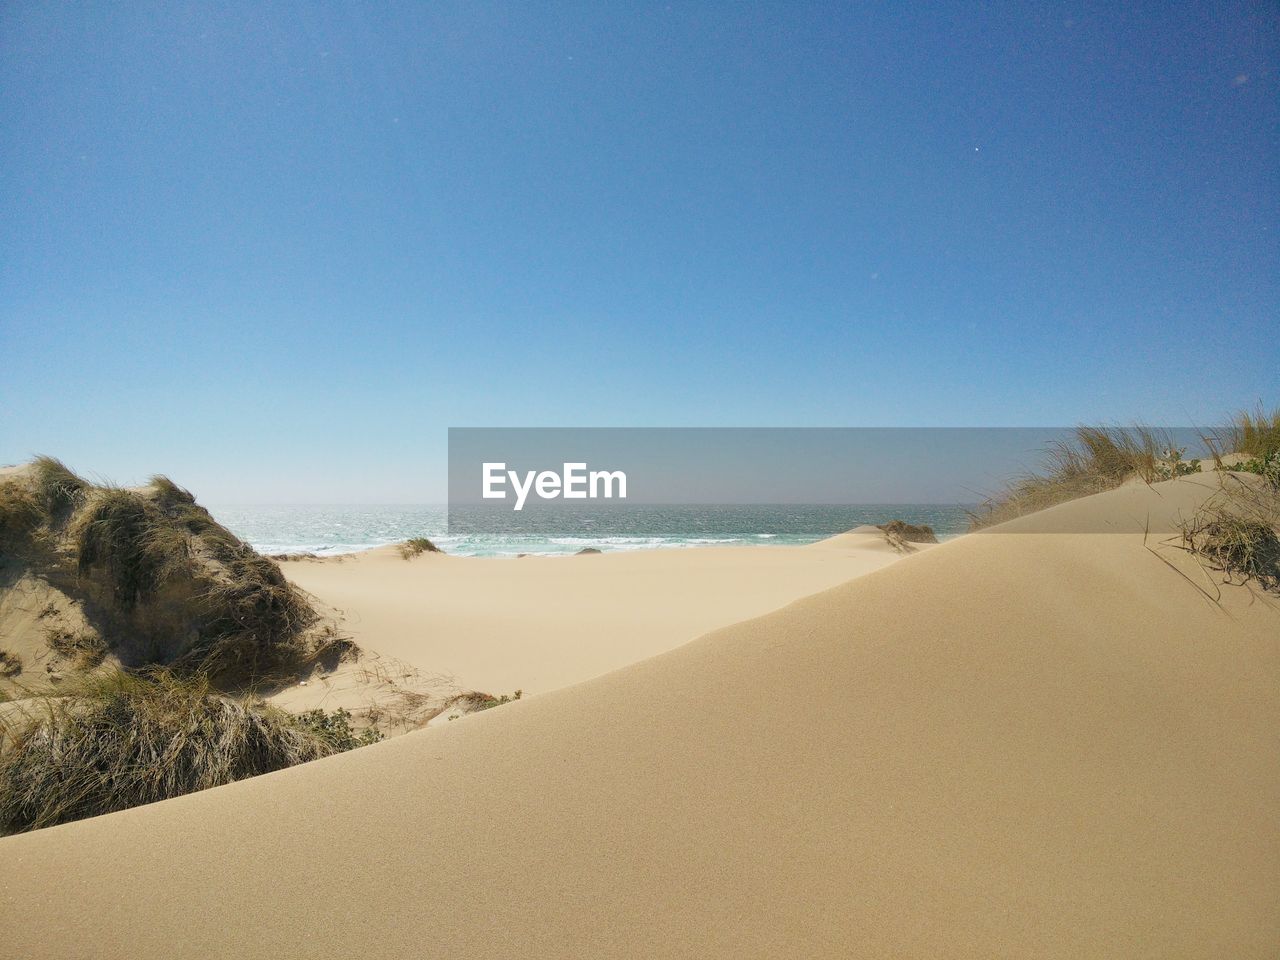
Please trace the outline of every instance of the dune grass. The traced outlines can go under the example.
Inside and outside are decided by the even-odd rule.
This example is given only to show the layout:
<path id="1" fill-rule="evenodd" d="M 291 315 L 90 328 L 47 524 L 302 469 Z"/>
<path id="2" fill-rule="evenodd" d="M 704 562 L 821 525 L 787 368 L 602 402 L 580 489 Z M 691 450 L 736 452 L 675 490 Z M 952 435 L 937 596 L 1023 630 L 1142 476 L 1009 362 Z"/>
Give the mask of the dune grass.
<path id="1" fill-rule="evenodd" d="M 167 573 L 178 567 L 182 560 L 176 544 L 159 535 L 164 527 L 159 509 L 151 502 L 133 492 L 116 488 L 103 488 L 92 492 L 84 508 L 74 517 L 71 532 L 79 573 L 83 576 L 100 567 L 105 572 L 111 588 L 114 602 L 121 610 L 128 611 L 153 594 Z"/>
<path id="2" fill-rule="evenodd" d="M 380 733 L 353 729 L 350 714 L 312 710 L 298 717 L 270 706 L 253 694 L 232 695 L 350 654 L 355 647 L 330 626 L 322 627 L 309 599 L 289 583 L 278 566 L 219 525 L 189 492 L 162 475 L 137 490 L 87 483 L 53 458 L 44 457 L 0 483 L 0 549 L 90 615 L 88 623 L 73 628 L 57 619 L 61 604 L 50 599 L 38 613 L 46 642 L 69 672 L 42 678 L 43 690 L 26 688 L 18 656 L 0 650 L 5 710 L 0 716 L 0 834 L 27 830 L 149 803 L 289 766 L 374 742 Z M 116 654 L 119 665 L 103 666 L 108 653 Z"/>
<path id="3" fill-rule="evenodd" d="M 1268 412 L 1260 405 L 1253 411 L 1241 411 L 1237 413 L 1225 439 L 1232 452 L 1240 453 L 1254 458 L 1265 459 L 1274 455 L 1280 455 L 1280 407 Z"/>
<path id="4" fill-rule="evenodd" d="M 60 625 L 46 628 L 46 641 L 51 649 L 61 658 L 68 661 L 77 669 L 86 670 L 99 666 L 106 658 L 108 651 L 107 645 L 96 632 L 86 629 L 75 630 Z"/>
<path id="5" fill-rule="evenodd" d="M 479 712 L 520 700 L 523 694 L 522 690 L 517 689 L 511 694 L 504 694 L 498 697 L 482 691 L 469 691 L 453 697 L 445 704 L 445 710 L 459 706 L 469 713 Z M 454 719 L 460 714 L 454 714 L 448 719 Z"/>
<path id="6" fill-rule="evenodd" d="M 263 676 L 324 655 L 328 650 L 317 648 L 301 633 L 318 619 L 306 598 L 290 584 L 276 564 L 238 541 L 215 538 L 202 544 L 214 562 L 213 568 L 200 568 L 193 578 L 198 588 L 199 605 L 207 611 L 200 640 L 175 664 L 229 677 Z"/>
<path id="7" fill-rule="evenodd" d="M 45 516 L 40 504 L 31 490 L 20 481 L 12 479 L 0 483 L 0 552 L 16 552 L 40 525 Z"/>
<path id="8" fill-rule="evenodd" d="M 179 486 L 166 476 L 158 474 L 152 476 L 149 481 L 149 486 L 155 493 L 158 499 L 169 504 L 184 504 L 195 505 L 196 497 L 189 491 Z"/>
<path id="9" fill-rule="evenodd" d="M 1050 444 L 1044 468 L 1016 480 L 970 515 L 971 529 L 979 529 L 1078 498 L 1113 489 L 1134 478 L 1150 483 L 1200 471 L 1199 461 L 1183 461 L 1181 451 L 1166 432 L 1140 425 L 1131 427 L 1079 426 L 1070 438 Z"/>
<path id="10" fill-rule="evenodd" d="M 1265 479 L 1253 480 L 1227 474 L 1220 490 L 1207 500 L 1189 521 L 1182 524 L 1182 545 L 1222 574 L 1227 583 L 1244 583 L 1254 580 L 1265 589 L 1280 591 L 1280 489 Z"/>
<path id="11" fill-rule="evenodd" d="M 91 486 L 68 468 L 60 460 L 47 456 L 38 456 L 31 463 L 38 497 L 45 515 L 55 520 L 64 519 L 76 506 Z"/>
<path id="12" fill-rule="evenodd" d="M 110 639 L 124 636 L 138 648 L 130 654 L 136 667 L 159 661 L 189 672 L 201 670 L 231 682 L 283 671 L 325 652 L 312 649 L 303 634 L 318 618 L 307 599 L 288 582 L 279 568 L 218 524 L 189 492 L 163 476 L 154 476 L 146 488 L 128 489 L 87 483 L 51 457 L 35 460 L 27 473 L 0 484 L 0 539 L 15 552 L 37 543 L 53 547 L 42 556 L 55 580 L 66 566 L 65 587 L 88 596 L 105 619 L 102 632 Z"/>
<path id="13" fill-rule="evenodd" d="M 404 559 L 411 559 L 424 553 L 443 553 L 430 539 L 423 537 L 409 539 L 400 545 L 399 550 Z"/>
<path id="14" fill-rule="evenodd" d="M 15 833 L 120 810 L 213 787 L 327 756 L 372 740 L 353 733 L 345 719 L 315 711 L 299 719 L 254 697 L 239 698 L 216 692 L 205 675 L 180 677 L 163 670 L 139 675 L 118 671 L 79 678 L 20 701 L 0 729 L 0 833 Z"/>
<path id="15" fill-rule="evenodd" d="M 890 545 L 900 552 L 909 552 L 914 549 L 910 544 L 919 543 L 938 543 L 938 539 L 932 527 L 925 525 L 914 525 L 900 519 L 895 519 L 883 524 L 876 525 L 884 534 L 885 538 Z"/>
<path id="16" fill-rule="evenodd" d="M 1280 589 L 1280 541 L 1273 526 L 1260 521 L 1222 510 L 1199 518 L 1184 534 L 1185 541 L 1195 553 L 1201 555 L 1226 574 L 1228 581 L 1238 577 L 1241 582 L 1252 579 L 1269 589 Z"/>
<path id="17" fill-rule="evenodd" d="M 11 679 L 22 673 L 23 667 L 23 663 L 21 657 L 16 654 L 6 650 L 0 649 L 0 679 Z"/>

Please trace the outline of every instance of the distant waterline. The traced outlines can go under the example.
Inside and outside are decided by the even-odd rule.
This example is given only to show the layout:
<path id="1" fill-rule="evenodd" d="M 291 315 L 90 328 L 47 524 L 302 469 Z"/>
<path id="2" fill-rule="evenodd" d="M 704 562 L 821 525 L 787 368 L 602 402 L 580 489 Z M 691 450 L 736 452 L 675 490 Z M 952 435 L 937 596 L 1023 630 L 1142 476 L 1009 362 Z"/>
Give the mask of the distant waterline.
<path id="1" fill-rule="evenodd" d="M 543 529 L 530 529 L 526 523 L 518 534 L 504 528 L 500 516 L 475 514 L 450 530 L 449 513 L 444 505 L 209 506 L 213 516 L 260 552 L 334 555 L 361 551 L 426 536 L 451 555 L 468 556 L 568 555 L 589 547 L 606 552 L 722 545 L 797 545 L 811 543 L 864 524 L 883 523 L 894 518 L 932 526 L 942 540 L 960 534 L 967 528 L 966 505 L 951 504 L 654 506 L 632 504 L 606 518 L 592 512 L 561 513 L 547 520 Z"/>

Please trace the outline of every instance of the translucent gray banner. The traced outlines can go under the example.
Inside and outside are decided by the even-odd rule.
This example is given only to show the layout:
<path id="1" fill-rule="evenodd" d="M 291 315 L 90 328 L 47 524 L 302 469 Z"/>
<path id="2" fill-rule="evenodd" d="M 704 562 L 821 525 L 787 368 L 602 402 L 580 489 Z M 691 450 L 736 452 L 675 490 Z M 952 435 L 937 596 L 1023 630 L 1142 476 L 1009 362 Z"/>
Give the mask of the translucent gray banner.
<path id="1" fill-rule="evenodd" d="M 449 432 L 449 532 L 458 535 L 498 534 L 533 538 L 584 538 L 584 542 L 672 537 L 711 542 L 826 537 L 862 524 L 899 520 L 932 525 L 943 538 L 1004 520 L 1080 494 L 1127 484 L 1152 484 L 1175 476 L 1214 475 L 1208 442 L 1221 432 L 1196 427 L 1118 428 L 1090 432 L 1068 427 L 987 428 L 452 428 Z M 1180 522 L 1176 511 L 1143 509 L 1138 497 L 1131 516 L 1100 510 L 1096 523 L 1074 510 L 1057 525 L 1049 514 L 1035 525 L 1011 524 L 1009 531 L 1175 532 Z"/>

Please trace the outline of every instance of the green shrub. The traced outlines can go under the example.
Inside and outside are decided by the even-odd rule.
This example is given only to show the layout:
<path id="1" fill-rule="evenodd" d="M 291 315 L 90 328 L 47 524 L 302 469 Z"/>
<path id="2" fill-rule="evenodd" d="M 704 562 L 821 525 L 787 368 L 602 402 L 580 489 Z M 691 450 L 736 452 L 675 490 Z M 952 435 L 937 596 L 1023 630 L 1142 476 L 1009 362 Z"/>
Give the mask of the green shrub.
<path id="1" fill-rule="evenodd" d="M 1170 448 L 1165 451 L 1162 459 L 1155 465 L 1155 480 L 1166 480 L 1201 472 L 1202 468 L 1200 459 L 1194 459 L 1187 461 L 1181 459 L 1186 450 L 1177 448 Z"/>
<path id="2" fill-rule="evenodd" d="M 298 726 L 323 739 L 339 751 L 345 751 L 377 742 L 383 739 L 382 734 L 372 727 L 356 732 L 351 725 L 351 714 L 342 707 L 333 712 L 329 713 L 321 709 L 315 709 L 296 715 L 293 720 Z"/>
<path id="3" fill-rule="evenodd" d="M 1254 473 L 1260 475 L 1271 488 L 1280 491 L 1280 451 L 1273 451 L 1265 455 L 1256 457 L 1230 467 L 1233 471 Z"/>

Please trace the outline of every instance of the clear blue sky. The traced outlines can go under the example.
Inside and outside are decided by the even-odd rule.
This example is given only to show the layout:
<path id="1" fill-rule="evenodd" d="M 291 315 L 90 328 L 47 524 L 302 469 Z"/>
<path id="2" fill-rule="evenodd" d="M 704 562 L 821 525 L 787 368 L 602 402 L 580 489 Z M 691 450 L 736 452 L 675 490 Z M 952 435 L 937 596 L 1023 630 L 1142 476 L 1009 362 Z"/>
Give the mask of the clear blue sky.
<path id="1" fill-rule="evenodd" d="M 765 4 L 468 3 L 3 4 L 0 30 L 0 463 L 51 452 L 80 470 L 126 481 L 163 470 L 209 501 L 418 501 L 442 497 L 447 425 L 1020 425 L 1142 418 L 1159 423 L 1209 422 L 1238 405 L 1280 401 L 1280 14 L 1275 3 Z"/>

